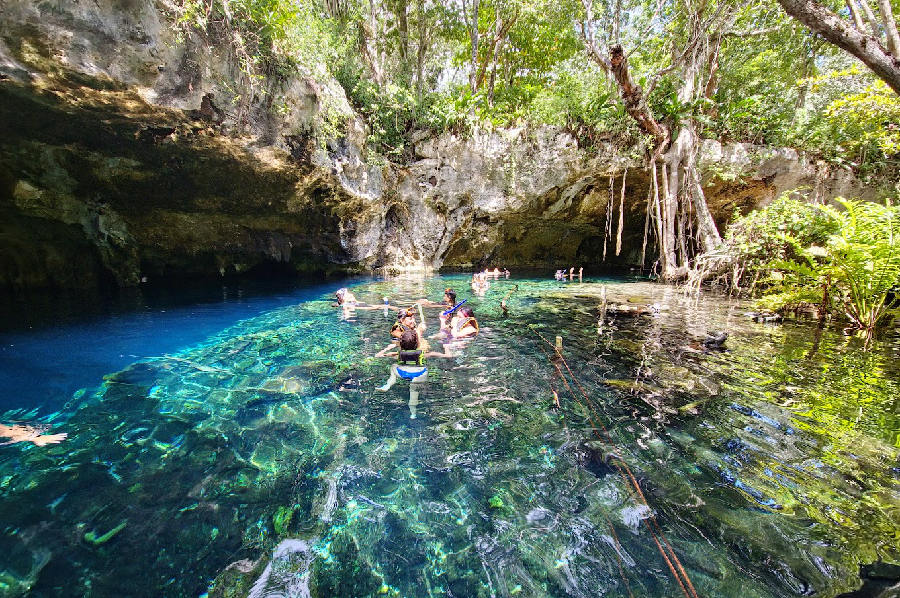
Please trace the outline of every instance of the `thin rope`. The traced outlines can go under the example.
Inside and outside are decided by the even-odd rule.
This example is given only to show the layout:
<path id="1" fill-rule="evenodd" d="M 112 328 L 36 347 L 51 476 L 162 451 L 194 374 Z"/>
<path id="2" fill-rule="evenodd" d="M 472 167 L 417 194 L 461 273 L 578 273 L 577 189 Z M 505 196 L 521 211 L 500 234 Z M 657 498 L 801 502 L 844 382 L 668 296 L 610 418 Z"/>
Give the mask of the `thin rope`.
<path id="1" fill-rule="evenodd" d="M 628 486 L 629 482 L 645 506 L 650 509 L 648 518 L 643 520 L 666 563 L 687 598 L 699 598 L 695 589 L 681 563 L 664 534 L 661 527 L 653 514 L 652 510 L 635 477 L 622 457 L 617 455 L 617 459 L 621 464 L 621 469 L 618 464 L 613 463 Z M 603 439 L 597 431 L 598 427 L 603 430 L 607 440 L 613 447 L 617 447 L 608 430 L 602 422 L 596 423 L 592 415 L 600 416 L 593 407 L 593 403 L 562 355 L 551 342 L 532 326 L 527 327 L 549 346 L 553 348 L 555 354 L 565 367 L 575 385 L 581 393 L 588 405 L 588 418 L 592 425 L 592 430 L 602 441 Z M 655 524 L 659 535 L 666 547 L 661 544 L 653 528 Z M 563 379 L 576 401 L 580 403 L 568 383 Z M 553 365 L 559 370 L 558 364 Z M 684 576 L 684 582 L 680 577 Z"/>

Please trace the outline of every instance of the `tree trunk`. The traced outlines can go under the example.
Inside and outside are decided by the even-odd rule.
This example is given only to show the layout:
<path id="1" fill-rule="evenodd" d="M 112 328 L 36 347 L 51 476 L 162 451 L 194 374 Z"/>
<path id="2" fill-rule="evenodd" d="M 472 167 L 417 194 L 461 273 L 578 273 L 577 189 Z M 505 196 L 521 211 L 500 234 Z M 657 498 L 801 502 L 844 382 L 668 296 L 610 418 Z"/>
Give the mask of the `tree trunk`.
<path id="1" fill-rule="evenodd" d="M 417 98 L 421 103 L 424 89 L 424 66 L 427 48 L 427 17 L 425 7 L 425 0 L 418 0 L 418 5 L 417 9 L 418 17 L 418 39 L 416 69 L 416 84 Z"/>
<path id="2" fill-rule="evenodd" d="M 683 232 L 681 226 L 677 226 L 679 197 L 689 194 L 695 204 L 700 242 L 704 249 L 719 248 L 721 240 L 707 205 L 697 172 L 698 138 L 693 117 L 687 117 L 682 120 L 677 138 L 671 145 L 669 128 L 655 119 L 647 103 L 642 88 L 634 83 L 629 72 L 627 58 L 620 44 L 610 46 L 608 56 L 601 52 L 594 40 L 592 0 L 582 0 L 587 16 L 582 28 L 583 40 L 591 58 L 608 73 L 612 75 L 617 84 L 626 111 L 644 132 L 652 136 L 654 145 L 650 158 L 652 173 L 653 204 L 658 235 L 660 275 L 665 281 L 683 278 L 688 272 L 687 242 L 683 244 L 683 263 L 680 267 L 677 259 L 678 233 Z M 706 58 L 708 50 L 702 51 L 696 46 L 686 48 L 687 56 L 680 73 L 683 84 L 679 92 L 680 102 L 687 104 L 696 100 L 699 75 L 702 71 L 701 56 Z M 714 64 L 710 66 L 710 84 L 714 89 L 717 68 Z M 659 187 L 656 166 L 660 162 L 662 166 L 661 191 Z M 682 218 L 689 218 L 689 210 L 682 210 Z M 672 63 L 685 59 L 683 55 Z M 707 86 L 701 92 L 710 91 Z"/>
<path id="3" fill-rule="evenodd" d="M 859 0 L 860 5 L 867 22 L 869 23 L 871 34 L 873 38 L 880 41 L 881 35 L 880 36 L 879 24 L 871 8 L 868 3 L 868 0 Z"/>
<path id="4" fill-rule="evenodd" d="M 641 129 L 653 136 L 657 149 L 657 153 L 664 150 L 669 140 L 669 131 L 667 127 L 656 120 L 653 116 L 645 100 L 642 88 L 634 83 L 628 69 L 628 63 L 621 45 L 615 44 L 610 49 L 610 56 L 608 62 L 609 70 L 614 77 L 619 87 L 620 93 L 627 113 L 634 118 Z"/>
<path id="5" fill-rule="evenodd" d="M 407 0 L 398 0 L 396 12 L 398 21 L 398 31 L 400 40 L 399 51 L 403 71 L 408 73 L 408 67 L 409 43 L 408 20 L 408 4 Z"/>
<path id="6" fill-rule="evenodd" d="M 864 31 L 864 25 L 861 16 L 860 16 L 858 7 L 856 4 L 856 0 L 846 0 L 846 4 L 850 12 L 851 17 L 856 28 L 860 32 Z"/>
<path id="7" fill-rule="evenodd" d="M 858 58 L 897 93 L 900 94 L 900 63 L 883 48 L 878 40 L 855 29 L 835 14 L 811 0 L 777 0 L 787 13 L 801 22 L 832 44 L 837 46 Z"/>
<path id="8" fill-rule="evenodd" d="M 477 90 L 478 61 L 479 41 L 479 25 L 478 21 L 479 11 L 479 0 L 472 0 L 473 7 L 472 12 L 472 22 L 470 26 L 471 58 L 470 88 L 473 95 Z"/>
<path id="9" fill-rule="evenodd" d="M 889 0 L 878 0 L 879 8 L 884 26 L 887 42 L 888 51 L 894 58 L 900 58 L 900 38 Z"/>

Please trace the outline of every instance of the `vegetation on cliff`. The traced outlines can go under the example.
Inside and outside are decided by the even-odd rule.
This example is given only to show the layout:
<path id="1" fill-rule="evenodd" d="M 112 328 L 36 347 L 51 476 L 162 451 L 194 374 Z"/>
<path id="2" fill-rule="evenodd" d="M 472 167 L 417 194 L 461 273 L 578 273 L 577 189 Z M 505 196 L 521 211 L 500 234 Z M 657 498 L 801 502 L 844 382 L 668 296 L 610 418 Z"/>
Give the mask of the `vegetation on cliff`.
<path id="1" fill-rule="evenodd" d="M 476 126 L 550 124 L 566 127 L 587 149 L 606 139 L 643 149 L 653 176 L 647 205 L 649 233 L 655 240 L 662 277 L 679 278 L 692 268 L 695 256 L 721 247 L 721 237 L 707 207 L 696 161 L 701 138 L 780 145 L 806 150 L 830 164 L 851 167 L 864 177 L 894 172 L 900 155 L 900 98 L 892 91 L 890 74 L 862 66 L 821 28 L 807 29 L 773 2 L 612 0 L 596 3 L 591 0 L 467 0 L 452 5 L 425 0 L 392 0 L 378 3 L 355 0 L 185 0 L 172 5 L 184 26 L 224 35 L 241 61 L 245 82 L 295 67 L 314 73 L 323 71 L 337 79 L 369 126 L 369 149 L 390 161 L 403 163 L 413 157 L 415 142 L 432 132 L 451 130 L 463 133 Z M 856 12 L 874 14 L 868 5 L 852 0 L 847 6 L 833 7 L 845 16 L 836 26 L 848 26 L 893 57 L 892 7 L 886 1 L 879 4 L 881 19 L 865 30 Z"/>

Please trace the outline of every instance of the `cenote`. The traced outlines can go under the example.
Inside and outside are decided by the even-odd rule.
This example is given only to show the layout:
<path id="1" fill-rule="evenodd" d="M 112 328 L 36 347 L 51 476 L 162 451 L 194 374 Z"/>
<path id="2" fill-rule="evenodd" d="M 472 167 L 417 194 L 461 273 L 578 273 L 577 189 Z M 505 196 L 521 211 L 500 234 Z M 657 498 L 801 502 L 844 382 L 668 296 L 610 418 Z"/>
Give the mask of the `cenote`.
<path id="1" fill-rule="evenodd" d="M 6 393 L 1 422 L 40 422 L 69 437 L 54 445 L 13 444 L 0 448 L 2 511 L 0 594 L 7 596 L 681 596 L 837 596 L 859 590 L 866 596 L 897 582 L 890 564 L 900 562 L 900 383 L 897 334 L 881 336 L 864 352 L 856 338 L 810 323 L 762 324 L 746 318 L 747 303 L 712 295 L 689 298 L 673 287 L 628 279 L 594 279 L 581 283 L 515 277 L 494 281 L 483 298 L 460 292 L 474 308 L 482 329 L 476 339 L 454 347 L 454 358 L 429 360 L 429 378 L 414 402 L 404 380 L 382 394 L 374 389 L 386 379 L 391 360 L 372 357 L 386 344 L 394 313 L 363 310 L 346 319 L 332 304 L 337 283 L 242 292 L 217 286 L 193 303 L 156 298 L 97 315 L 3 333 L 0 360 Z M 407 305 L 424 296 L 437 301 L 446 286 L 469 290 L 462 274 L 430 277 L 361 278 L 345 281 L 361 301 Z M 657 305 L 650 313 L 612 313 L 598 329 L 598 311 L 604 287 L 609 302 Z M 704 350 L 699 342 L 714 329 L 730 331 L 723 350 Z M 563 360 L 551 359 L 556 336 L 563 337 Z M 429 331 L 437 329 L 437 309 L 427 309 Z M 510 291 L 507 315 L 498 304 Z"/>

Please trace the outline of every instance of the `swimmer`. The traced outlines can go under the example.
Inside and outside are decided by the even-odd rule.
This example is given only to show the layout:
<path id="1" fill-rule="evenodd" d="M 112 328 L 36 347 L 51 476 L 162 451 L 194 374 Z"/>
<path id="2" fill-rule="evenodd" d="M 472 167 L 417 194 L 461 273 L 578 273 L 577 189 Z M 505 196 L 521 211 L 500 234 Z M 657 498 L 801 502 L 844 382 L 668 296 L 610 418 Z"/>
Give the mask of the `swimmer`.
<path id="1" fill-rule="evenodd" d="M 489 286 L 486 273 L 477 273 L 473 275 L 471 286 L 472 290 L 476 295 L 483 296 L 486 292 Z"/>
<path id="2" fill-rule="evenodd" d="M 43 446 L 49 444 L 55 444 L 61 442 L 67 438 L 67 433 L 63 433 L 44 435 L 45 428 L 28 426 L 20 424 L 8 425 L 0 424 L 0 438 L 9 438 L 10 440 L 6 442 L 0 443 L 0 446 L 22 442 L 30 442 L 38 446 Z"/>
<path id="3" fill-rule="evenodd" d="M 504 268 L 502 271 L 503 274 L 506 279 L 508 279 L 509 278 L 511 273 L 510 272 L 508 269 Z"/>
<path id="4" fill-rule="evenodd" d="M 390 333 L 392 337 L 399 339 L 406 330 L 412 330 L 420 333 L 424 333 L 426 326 L 424 322 L 417 324 L 415 318 L 415 313 L 411 307 L 406 309 L 402 309 L 398 312 L 397 321 L 392 327 Z"/>
<path id="5" fill-rule="evenodd" d="M 413 330 L 407 330 L 401 335 L 399 349 L 391 351 L 393 345 L 379 351 L 375 357 L 397 357 L 397 363 L 392 364 L 389 378 L 384 385 L 376 388 L 377 391 L 386 392 L 397 382 L 398 378 L 410 380 L 409 406 L 411 419 L 416 419 L 419 393 L 419 386 L 426 380 L 428 370 L 426 364 L 426 358 L 449 358 L 454 356 L 445 346 L 443 353 L 425 351 L 418 349 L 419 345 L 418 334 Z"/>
<path id="6" fill-rule="evenodd" d="M 385 305 L 371 305 L 357 300 L 354 294 L 345 287 L 339 289 L 334 293 L 337 300 L 337 306 L 343 307 L 345 311 L 354 309 L 367 310 L 373 310 L 382 309 Z"/>
<path id="7" fill-rule="evenodd" d="M 441 332 L 455 339 L 473 337 L 479 333 L 479 326 L 472 309 L 467 306 L 463 306 L 454 313 L 452 319 L 448 320 L 447 316 L 440 315 L 441 327 Z"/>
<path id="8" fill-rule="evenodd" d="M 579 267 L 578 272 L 578 276 L 579 282 L 582 282 L 583 271 L 583 267 Z"/>
<path id="9" fill-rule="evenodd" d="M 569 270 L 569 274 L 568 276 L 570 281 L 573 280 L 574 276 L 574 266 L 571 266 Z"/>

